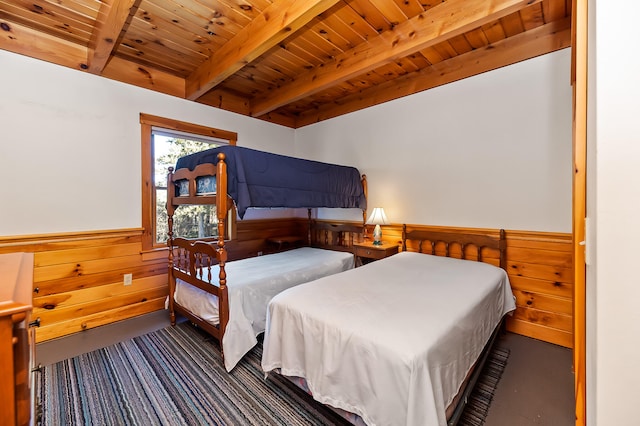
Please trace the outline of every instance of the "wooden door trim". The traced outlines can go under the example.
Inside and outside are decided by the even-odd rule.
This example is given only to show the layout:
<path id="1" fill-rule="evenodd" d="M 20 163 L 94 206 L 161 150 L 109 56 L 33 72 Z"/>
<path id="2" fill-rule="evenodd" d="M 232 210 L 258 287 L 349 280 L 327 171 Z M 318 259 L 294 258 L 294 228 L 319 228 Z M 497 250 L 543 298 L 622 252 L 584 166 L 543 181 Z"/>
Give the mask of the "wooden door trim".
<path id="1" fill-rule="evenodd" d="M 586 422 L 586 277 L 585 248 L 584 244 L 586 237 L 585 223 L 586 213 L 586 181 L 587 119 L 587 45 L 588 25 L 587 2 L 583 1 L 573 0 L 572 9 L 572 65 L 573 105 L 573 159 L 574 163 L 573 186 L 573 218 L 574 280 L 574 344 L 573 353 L 575 396 L 575 410 L 576 426 L 584 426 Z"/>

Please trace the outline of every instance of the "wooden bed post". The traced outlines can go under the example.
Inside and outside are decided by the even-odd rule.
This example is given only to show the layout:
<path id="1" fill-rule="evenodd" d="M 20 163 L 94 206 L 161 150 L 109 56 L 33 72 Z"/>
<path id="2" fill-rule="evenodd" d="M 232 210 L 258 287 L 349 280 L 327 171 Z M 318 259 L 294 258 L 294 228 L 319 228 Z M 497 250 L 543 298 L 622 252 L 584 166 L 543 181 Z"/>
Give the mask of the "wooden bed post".
<path id="1" fill-rule="evenodd" d="M 308 233 L 307 231 L 308 237 L 308 246 L 311 247 L 312 247 L 312 228 L 311 224 L 312 224 L 311 212 L 311 208 L 308 208 L 308 224 L 307 222 L 308 228 Z"/>
<path id="2" fill-rule="evenodd" d="M 225 266 L 227 258 L 227 252 L 225 247 L 226 225 L 226 221 L 228 210 L 227 177 L 226 162 L 225 164 L 226 155 L 220 152 L 217 157 L 218 159 L 216 177 L 217 181 L 216 186 L 216 212 L 218 220 L 218 230 L 217 255 L 219 263 L 219 316 L 220 338 L 220 344 L 222 356 L 224 361 L 224 353 L 222 350 L 222 339 L 229 319 L 228 302 L 228 292 L 226 284 L 226 275 Z"/>
<path id="3" fill-rule="evenodd" d="M 361 181 L 365 198 L 368 202 L 368 189 L 366 173 L 361 176 Z M 366 226 L 367 214 L 367 208 L 361 210 L 363 210 L 363 239 L 366 240 L 367 238 L 367 230 Z"/>
<path id="4" fill-rule="evenodd" d="M 504 269 L 505 271 L 507 270 L 506 253 L 506 234 L 504 229 L 500 229 L 500 239 L 499 243 L 500 257 L 500 267 Z"/>
<path id="5" fill-rule="evenodd" d="M 175 207 L 173 204 L 173 198 L 175 194 L 175 186 L 173 180 L 173 174 L 174 168 L 169 166 L 168 170 L 167 185 L 167 203 L 168 225 L 168 235 L 167 244 L 169 248 L 168 265 L 168 270 L 169 304 L 168 303 L 170 320 L 171 325 L 176 325 L 176 320 L 173 295 L 175 291 L 175 278 L 173 275 L 174 258 L 173 247 L 173 216 L 175 211 Z"/>
<path id="6" fill-rule="evenodd" d="M 403 224 L 402 229 L 402 251 L 406 251 L 407 250 L 406 245 L 407 234 L 406 229 L 406 224 Z"/>

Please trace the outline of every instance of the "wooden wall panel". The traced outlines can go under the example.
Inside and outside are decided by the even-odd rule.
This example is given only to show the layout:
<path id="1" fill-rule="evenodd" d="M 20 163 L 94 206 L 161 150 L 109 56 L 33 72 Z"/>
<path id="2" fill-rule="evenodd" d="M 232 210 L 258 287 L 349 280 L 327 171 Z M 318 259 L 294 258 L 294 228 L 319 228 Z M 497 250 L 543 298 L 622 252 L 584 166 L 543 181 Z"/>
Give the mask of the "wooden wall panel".
<path id="1" fill-rule="evenodd" d="M 36 342 L 44 341 L 162 309 L 167 293 L 167 267 L 166 252 L 160 257 L 152 255 L 143 257 L 141 241 L 142 229 L 124 229 L 124 230 L 15 237 L 0 239 L 0 252 L 21 251 L 34 252 L 33 318 L 40 318 L 40 326 L 36 331 Z M 132 285 L 124 286 L 124 274 L 132 273 Z"/>
<path id="2" fill-rule="evenodd" d="M 36 332 L 36 342 L 38 343 L 65 336 L 104 325 L 110 324 L 127 319 L 164 309 L 164 298 L 133 304 L 114 309 L 76 318 L 70 318 L 66 321 L 63 321 L 39 327 Z"/>
<path id="3" fill-rule="evenodd" d="M 533 232 L 507 231 L 507 242 L 508 271 L 517 302 L 516 314 L 506 322 L 508 330 L 534 338 L 571 348 L 573 344 L 573 286 L 574 282 L 572 240 L 571 234 Z"/>
<path id="4" fill-rule="evenodd" d="M 33 302 L 34 310 L 33 318 L 40 318 L 41 326 L 36 332 L 37 343 L 162 309 L 167 295 L 167 250 L 142 252 L 142 229 L 123 229 L 125 230 L 10 237 L 0 238 L 0 253 L 24 251 L 35 253 Z M 515 231 L 507 231 L 507 269 L 517 303 L 517 311 L 507 322 L 507 329 L 513 332 L 567 347 L 572 347 L 573 279 L 572 239 L 570 234 Z M 296 235 L 306 241 L 308 230 L 306 218 L 238 221 L 236 239 L 229 244 L 230 258 L 250 257 L 275 250 L 265 241 L 271 237 Z M 383 226 L 383 240 L 400 244 L 402 239 L 402 224 Z M 450 232 L 487 232 L 481 229 L 411 225 L 411 229 L 425 229 Z M 127 273 L 133 274 L 132 286 L 124 286 L 122 276 Z M 497 263 L 498 258 L 487 253 L 490 263 Z M 373 227 L 368 227 L 367 234 L 371 236 Z M 410 250 L 418 249 L 409 245 Z"/>
<path id="5" fill-rule="evenodd" d="M 6 237 L 0 238 L 0 253 L 21 252 L 34 252 L 33 318 L 40 318 L 40 326 L 36 331 L 36 342 L 45 341 L 163 309 L 168 292 L 167 264 L 168 250 L 142 251 L 142 229 L 125 229 L 121 230 Z M 230 258 L 252 257 L 273 249 L 265 242 L 268 237 L 291 235 L 306 235 L 306 220 L 277 219 L 238 222 L 236 239 L 230 244 Z M 124 274 L 132 274 L 132 285 L 124 286 Z"/>

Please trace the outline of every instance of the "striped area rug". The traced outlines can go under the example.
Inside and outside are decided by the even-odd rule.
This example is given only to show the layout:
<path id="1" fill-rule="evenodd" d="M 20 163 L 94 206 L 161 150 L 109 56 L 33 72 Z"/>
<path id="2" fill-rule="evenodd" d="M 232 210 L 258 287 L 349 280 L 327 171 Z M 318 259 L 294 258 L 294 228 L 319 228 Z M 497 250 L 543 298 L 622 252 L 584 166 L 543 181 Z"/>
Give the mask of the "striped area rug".
<path id="1" fill-rule="evenodd" d="M 464 410 L 458 423 L 459 426 L 482 426 L 486 417 L 496 388 L 506 366 L 510 352 L 507 348 L 494 347 L 487 360 L 480 376 L 468 400 L 467 405 Z"/>
<path id="2" fill-rule="evenodd" d="M 41 425 L 306 425 L 344 425 L 348 423 L 330 409 L 318 403 L 284 378 L 271 374 L 266 381 L 260 366 L 262 345 L 258 345 L 229 373 L 223 368 L 217 342 L 198 329 L 185 322 L 48 366 L 43 367 L 38 392 L 41 405 Z M 480 425 L 486 415 L 491 396 L 506 362 L 507 355 L 493 351 L 487 366 L 492 372 L 482 375 L 475 389 L 482 392 L 478 399 L 474 393 L 459 425 Z"/>

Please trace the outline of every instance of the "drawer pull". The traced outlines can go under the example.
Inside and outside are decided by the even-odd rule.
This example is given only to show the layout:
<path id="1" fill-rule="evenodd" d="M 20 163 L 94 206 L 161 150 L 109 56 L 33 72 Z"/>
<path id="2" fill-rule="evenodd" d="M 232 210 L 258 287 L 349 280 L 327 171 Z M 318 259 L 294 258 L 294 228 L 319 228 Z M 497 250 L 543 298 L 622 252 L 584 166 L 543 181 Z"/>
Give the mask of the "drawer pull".
<path id="1" fill-rule="evenodd" d="M 40 318 L 38 317 L 33 321 L 29 323 L 29 327 L 35 327 L 33 326 L 40 327 Z"/>

